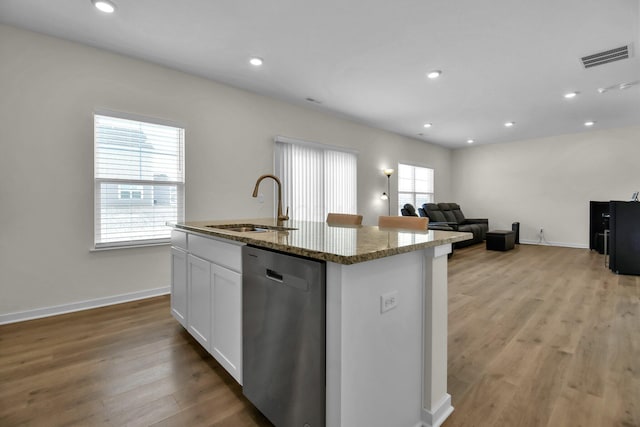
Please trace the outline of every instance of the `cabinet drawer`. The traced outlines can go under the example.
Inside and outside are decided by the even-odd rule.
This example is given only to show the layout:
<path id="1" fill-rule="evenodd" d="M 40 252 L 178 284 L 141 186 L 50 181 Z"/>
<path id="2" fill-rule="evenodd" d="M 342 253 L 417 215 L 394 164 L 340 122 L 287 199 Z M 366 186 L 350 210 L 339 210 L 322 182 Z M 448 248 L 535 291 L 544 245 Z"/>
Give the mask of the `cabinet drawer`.
<path id="1" fill-rule="evenodd" d="M 179 231 L 175 229 L 171 231 L 171 242 L 172 246 L 180 248 L 186 250 L 187 248 L 187 233 L 185 232 Z"/>
<path id="2" fill-rule="evenodd" d="M 192 254 L 238 272 L 241 272 L 241 246 L 244 245 L 240 243 L 236 244 L 224 242 L 216 239 L 203 237 L 192 234 L 189 237 L 189 252 Z"/>

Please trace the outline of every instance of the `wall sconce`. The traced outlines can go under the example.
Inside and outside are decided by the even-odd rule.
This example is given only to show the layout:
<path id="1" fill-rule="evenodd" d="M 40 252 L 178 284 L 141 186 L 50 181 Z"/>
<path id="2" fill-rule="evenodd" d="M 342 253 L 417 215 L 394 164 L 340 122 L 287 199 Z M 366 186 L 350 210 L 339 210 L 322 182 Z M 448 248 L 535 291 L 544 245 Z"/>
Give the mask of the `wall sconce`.
<path id="1" fill-rule="evenodd" d="M 387 200 L 388 204 L 388 215 L 391 216 L 390 201 L 390 178 L 394 171 L 394 169 L 386 168 L 387 169 L 383 169 L 383 173 L 387 176 L 388 182 L 388 187 L 387 192 L 384 192 L 381 197 L 382 200 Z"/>

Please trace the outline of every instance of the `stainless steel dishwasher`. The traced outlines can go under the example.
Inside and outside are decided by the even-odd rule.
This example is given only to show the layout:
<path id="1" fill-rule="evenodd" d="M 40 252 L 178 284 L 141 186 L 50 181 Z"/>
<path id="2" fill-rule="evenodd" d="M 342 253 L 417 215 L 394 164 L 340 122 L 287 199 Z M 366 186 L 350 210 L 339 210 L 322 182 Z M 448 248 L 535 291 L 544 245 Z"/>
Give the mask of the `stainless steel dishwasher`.
<path id="1" fill-rule="evenodd" d="M 326 263 L 245 245 L 242 250 L 243 284 L 242 294 L 243 350 L 243 393 L 276 427 L 321 427 L 325 425 L 325 264 Z"/>

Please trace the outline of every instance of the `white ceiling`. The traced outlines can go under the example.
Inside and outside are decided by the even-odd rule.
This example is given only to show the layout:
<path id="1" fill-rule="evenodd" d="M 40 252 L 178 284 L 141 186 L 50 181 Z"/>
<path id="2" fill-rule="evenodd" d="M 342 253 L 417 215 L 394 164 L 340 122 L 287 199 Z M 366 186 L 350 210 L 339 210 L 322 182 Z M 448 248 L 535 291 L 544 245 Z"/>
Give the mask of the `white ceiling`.
<path id="1" fill-rule="evenodd" d="M 473 138 L 477 144 L 514 141 L 532 138 L 589 131 L 583 124 L 587 120 L 596 120 L 594 130 L 640 124 L 640 86 L 598 94 L 597 88 L 640 80 L 639 0 L 492 0 L 488 1 L 380 0 L 115 0 L 117 12 L 108 16 L 96 10 L 89 0 L 0 0 L 0 22 L 133 56 L 241 88 L 321 110 L 326 110 L 378 128 L 453 148 L 467 146 L 466 139 Z M 584 70 L 580 57 L 631 43 L 632 58 Z M 260 69 L 247 64 L 250 56 L 260 56 L 266 61 Z M 424 74 L 434 68 L 444 71 L 440 79 L 428 80 Z M 563 98 L 564 92 L 577 91 L 581 93 L 571 101 Z M 517 122 L 511 129 L 503 126 L 506 121 Z M 422 127 L 427 121 L 434 124 L 429 130 Z M 321 104 L 311 103 L 304 98 L 317 99 Z"/>

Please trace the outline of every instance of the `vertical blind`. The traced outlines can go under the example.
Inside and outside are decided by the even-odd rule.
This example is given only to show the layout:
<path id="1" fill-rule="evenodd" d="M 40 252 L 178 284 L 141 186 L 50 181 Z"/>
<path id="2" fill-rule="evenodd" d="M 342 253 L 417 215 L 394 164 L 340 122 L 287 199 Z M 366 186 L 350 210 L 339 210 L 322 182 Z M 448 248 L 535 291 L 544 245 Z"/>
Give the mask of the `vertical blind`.
<path id="1" fill-rule="evenodd" d="M 424 203 L 431 203 L 434 199 L 434 170 L 429 168 L 422 167 L 404 164 L 399 164 L 398 171 L 398 214 L 400 214 L 400 210 L 405 204 L 410 203 L 417 209 L 421 207 Z"/>
<path id="2" fill-rule="evenodd" d="M 355 153 L 343 151 L 319 144 L 293 140 L 279 136 L 276 140 L 275 159 L 276 173 L 282 181 L 283 187 L 283 209 L 288 206 L 290 210 L 290 217 L 297 220 L 312 221 L 325 221 L 327 213 L 331 212 L 340 213 L 357 213 L 357 157 Z"/>
<path id="3" fill-rule="evenodd" d="M 176 222 L 184 220 L 184 129 L 163 124 L 105 115 L 94 114 L 94 134 L 95 248 L 143 245 L 170 241 L 170 228 L 166 226 L 166 222 Z"/>

